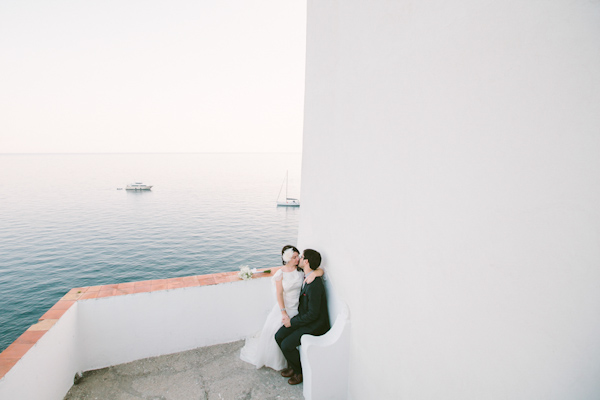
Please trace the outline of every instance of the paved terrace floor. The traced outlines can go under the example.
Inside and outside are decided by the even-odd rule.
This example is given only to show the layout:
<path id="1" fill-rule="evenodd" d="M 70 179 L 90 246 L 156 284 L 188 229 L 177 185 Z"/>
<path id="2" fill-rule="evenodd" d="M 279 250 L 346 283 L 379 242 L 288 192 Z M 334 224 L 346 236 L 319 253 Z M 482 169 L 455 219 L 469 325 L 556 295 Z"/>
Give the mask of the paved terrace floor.
<path id="1" fill-rule="evenodd" d="M 150 358 L 88 372 L 84 373 L 83 377 L 67 394 L 64 400 L 132 400 L 136 399 L 157 400 L 263 400 L 303 399 L 302 384 L 294 386 L 289 385 L 286 378 L 281 377 L 278 372 L 268 368 L 257 369 L 253 366 L 240 360 L 239 355 L 244 342 L 238 341 L 233 343 L 211 346 L 174 354 Z"/>

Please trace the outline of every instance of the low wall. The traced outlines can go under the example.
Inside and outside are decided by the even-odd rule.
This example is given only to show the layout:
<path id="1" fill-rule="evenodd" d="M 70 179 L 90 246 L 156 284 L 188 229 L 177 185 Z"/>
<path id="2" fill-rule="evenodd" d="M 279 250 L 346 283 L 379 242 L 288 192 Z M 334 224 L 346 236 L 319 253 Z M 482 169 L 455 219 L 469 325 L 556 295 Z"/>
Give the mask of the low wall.
<path id="1" fill-rule="evenodd" d="M 239 340 L 259 331 L 274 302 L 270 279 L 271 274 L 257 274 L 253 280 L 241 281 L 235 272 L 162 280 L 138 282 L 73 289 L 0 355 L 0 399 L 62 399 L 71 386 L 75 373 L 111 366 L 144 358 L 179 352 L 205 346 Z"/>
<path id="2" fill-rule="evenodd" d="M 0 399 L 62 399 L 73 384 L 73 377 L 79 366 L 79 357 L 77 345 L 77 304 L 68 309 L 60 319 L 46 319 L 32 326 L 18 339 L 2 353 L 3 358 L 24 352 L 0 381 Z"/>

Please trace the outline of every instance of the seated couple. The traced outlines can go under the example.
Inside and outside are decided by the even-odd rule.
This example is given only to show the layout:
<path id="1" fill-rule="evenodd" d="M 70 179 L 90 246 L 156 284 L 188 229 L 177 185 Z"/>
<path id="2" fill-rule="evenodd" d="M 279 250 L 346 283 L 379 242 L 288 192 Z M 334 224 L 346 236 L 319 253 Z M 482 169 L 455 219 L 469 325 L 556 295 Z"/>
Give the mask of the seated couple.
<path id="1" fill-rule="evenodd" d="M 288 245 L 283 247 L 282 252 L 283 267 L 275 273 L 272 279 L 276 288 L 276 304 L 267 319 L 259 335 L 248 339 L 241 353 L 241 359 L 254 365 L 258 368 L 266 366 L 276 370 L 282 370 L 280 375 L 290 378 L 287 383 L 294 385 L 302 382 L 302 371 L 299 352 L 297 348 L 300 344 L 301 335 L 308 334 L 319 336 L 327 332 L 330 327 L 324 284 L 322 280 L 323 270 L 319 268 L 321 261 L 321 256 L 316 250 L 306 249 L 301 257 L 297 248 Z"/>

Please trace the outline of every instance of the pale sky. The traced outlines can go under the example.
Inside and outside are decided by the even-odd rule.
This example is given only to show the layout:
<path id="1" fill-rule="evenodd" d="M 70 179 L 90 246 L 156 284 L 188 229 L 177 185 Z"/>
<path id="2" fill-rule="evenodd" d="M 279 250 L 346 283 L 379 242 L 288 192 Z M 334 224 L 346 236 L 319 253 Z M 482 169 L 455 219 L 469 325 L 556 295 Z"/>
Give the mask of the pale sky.
<path id="1" fill-rule="evenodd" d="M 1 0 L 0 5 L 0 153 L 158 152 L 301 152 L 304 84 L 306 0 L 27 0 Z"/>

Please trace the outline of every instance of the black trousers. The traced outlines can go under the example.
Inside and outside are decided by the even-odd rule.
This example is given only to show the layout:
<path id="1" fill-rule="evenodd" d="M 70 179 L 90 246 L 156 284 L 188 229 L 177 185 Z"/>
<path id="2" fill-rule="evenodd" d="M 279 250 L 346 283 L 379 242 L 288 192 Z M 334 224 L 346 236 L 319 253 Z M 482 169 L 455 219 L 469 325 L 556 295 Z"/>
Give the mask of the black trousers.
<path id="1" fill-rule="evenodd" d="M 297 348 L 300 344 L 301 336 L 305 334 L 310 334 L 312 330 L 306 327 L 302 327 L 295 329 L 292 327 L 288 328 L 283 326 L 275 333 L 275 339 L 282 351 L 288 363 L 288 367 L 292 368 L 295 374 L 301 374 L 302 372 L 299 350 Z"/>

